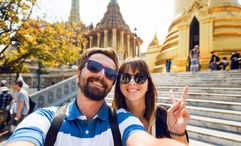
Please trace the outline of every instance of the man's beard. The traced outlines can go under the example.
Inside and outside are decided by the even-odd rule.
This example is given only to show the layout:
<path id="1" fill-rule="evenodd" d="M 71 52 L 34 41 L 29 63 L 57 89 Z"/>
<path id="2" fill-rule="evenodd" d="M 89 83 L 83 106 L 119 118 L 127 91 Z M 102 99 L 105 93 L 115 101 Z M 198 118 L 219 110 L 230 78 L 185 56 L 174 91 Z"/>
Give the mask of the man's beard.
<path id="1" fill-rule="evenodd" d="M 95 77 L 90 77 L 85 80 L 82 78 L 83 79 L 79 79 L 79 87 L 81 91 L 84 95 L 85 96 L 90 99 L 92 100 L 99 101 L 105 98 L 110 91 L 111 89 L 110 87 L 109 89 L 107 83 L 100 79 Z M 89 84 L 94 84 L 90 82 L 94 82 L 93 81 L 100 83 L 103 87 L 102 91 L 100 88 L 96 87 L 95 87 Z"/>

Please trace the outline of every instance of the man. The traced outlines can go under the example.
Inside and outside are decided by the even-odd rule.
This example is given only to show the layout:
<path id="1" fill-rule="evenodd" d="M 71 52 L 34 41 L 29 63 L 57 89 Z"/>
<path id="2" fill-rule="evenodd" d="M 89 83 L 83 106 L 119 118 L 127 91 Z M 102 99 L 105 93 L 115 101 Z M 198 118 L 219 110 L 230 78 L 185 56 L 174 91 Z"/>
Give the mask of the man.
<path id="1" fill-rule="evenodd" d="M 220 60 L 220 59 L 213 51 L 211 52 L 210 63 L 209 61 L 210 65 L 210 69 L 213 70 L 218 70 L 218 63 Z"/>
<path id="2" fill-rule="evenodd" d="M 0 89 L 0 108 L 1 110 L 5 110 L 8 105 L 9 105 L 12 100 L 12 96 L 9 92 L 8 93 L 9 89 L 6 85 L 7 81 L 6 80 L 2 80 L 1 82 Z"/>
<path id="3" fill-rule="evenodd" d="M 109 93 L 114 83 L 117 76 L 117 71 L 118 65 L 116 53 L 111 49 L 92 48 L 85 51 L 81 58 L 77 73 L 77 80 L 79 88 L 76 99 L 68 105 L 65 119 L 64 117 L 63 123 L 59 131 L 55 142 L 55 146 L 75 146 L 79 145 L 84 146 L 97 146 L 101 145 L 106 146 L 113 146 L 113 138 L 108 119 L 109 116 L 108 111 L 108 107 L 104 100 L 105 96 Z M 49 128 L 56 108 L 47 108 L 39 109 L 28 117 L 18 126 L 13 134 L 8 141 L 8 146 L 24 145 L 25 146 L 43 145 L 44 143 L 46 134 Z M 132 146 L 144 146 L 151 145 L 149 146 L 162 145 L 181 145 L 183 144 L 167 139 L 158 140 L 145 132 L 143 126 L 139 120 L 128 112 L 122 109 L 119 110 L 117 110 L 117 117 L 123 145 Z"/>
<path id="4" fill-rule="evenodd" d="M 190 71 L 195 72 L 197 72 L 199 69 L 199 63 L 200 53 L 198 49 L 200 47 L 197 45 L 196 44 L 192 50 L 191 49 L 190 56 L 191 63 L 190 67 Z"/>
<path id="5" fill-rule="evenodd" d="M 230 61 L 231 59 L 231 70 L 238 69 L 239 69 L 239 63 L 240 59 L 239 61 L 240 57 L 240 54 L 236 51 L 238 50 L 234 50 L 234 51 L 231 56 Z"/>
<path id="6" fill-rule="evenodd" d="M 170 72 L 171 68 L 172 61 L 170 60 L 172 59 L 167 59 L 166 62 L 165 66 L 166 64 L 166 72 Z"/>
<path id="7" fill-rule="evenodd" d="M 18 80 L 14 81 L 12 86 L 13 90 L 17 92 L 16 97 L 16 108 L 16 112 L 11 120 L 11 124 L 16 126 L 28 115 L 29 107 L 29 96 L 27 91 L 23 88 L 22 89 L 23 85 L 23 82 Z"/>
<path id="8" fill-rule="evenodd" d="M 0 130 L 3 130 L 4 128 L 4 124 L 9 122 L 10 118 L 10 109 L 7 109 L 7 106 L 9 106 L 12 100 L 12 95 L 8 92 L 9 90 L 10 89 L 6 86 L 7 82 L 6 80 L 2 80 L 1 82 L 0 89 L 0 113 L 2 118 L 0 118 L 1 119 L 3 120 L 0 120 Z"/>

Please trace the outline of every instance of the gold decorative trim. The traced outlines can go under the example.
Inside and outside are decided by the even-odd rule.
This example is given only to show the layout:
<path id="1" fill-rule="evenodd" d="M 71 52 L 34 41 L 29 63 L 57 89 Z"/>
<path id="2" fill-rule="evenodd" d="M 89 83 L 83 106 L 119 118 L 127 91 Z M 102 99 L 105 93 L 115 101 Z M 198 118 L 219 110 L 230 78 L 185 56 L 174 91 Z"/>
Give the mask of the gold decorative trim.
<path id="1" fill-rule="evenodd" d="M 176 25 L 182 22 L 186 22 L 188 20 L 188 16 L 181 16 L 183 17 L 176 19 L 178 20 L 174 20 L 172 24 L 171 24 L 169 28 L 171 28 Z"/>
<path id="2" fill-rule="evenodd" d="M 215 25 L 214 28 L 228 28 L 226 27 L 231 28 L 229 27 L 241 28 L 241 24 L 218 24 L 220 25 Z"/>
<path id="3" fill-rule="evenodd" d="M 178 28 L 179 31 L 188 29 L 188 25 L 184 25 L 179 27 Z"/>
<path id="4" fill-rule="evenodd" d="M 235 17 L 229 18 L 231 17 L 227 17 L 225 18 L 215 18 L 215 22 L 226 21 L 241 21 L 241 17 Z"/>
<path id="5" fill-rule="evenodd" d="M 168 33 L 166 37 L 167 38 L 176 33 L 178 33 L 178 31 L 180 30 L 177 29 L 173 30 L 169 32 Z"/>
<path id="6" fill-rule="evenodd" d="M 159 54 L 156 56 L 156 60 L 155 63 L 156 65 L 164 63 L 165 58 L 169 58 L 167 57 L 172 58 L 174 58 L 176 55 L 177 48 L 175 45 L 174 47 L 170 47 L 164 50 L 161 50 Z"/>
<path id="7" fill-rule="evenodd" d="M 240 37 L 241 36 L 241 32 L 214 32 L 214 36 L 218 37 L 221 36 L 236 36 Z"/>
<path id="8" fill-rule="evenodd" d="M 178 38 L 179 36 L 179 34 L 177 33 L 171 36 L 166 38 L 163 44 L 164 44 Z"/>
<path id="9" fill-rule="evenodd" d="M 229 11 L 241 12 L 241 7 L 235 6 L 221 6 L 219 7 L 215 7 L 209 10 L 209 14 L 210 13 L 225 12 L 227 11 L 231 12 Z"/>
<path id="10" fill-rule="evenodd" d="M 213 23 L 214 22 L 214 18 L 206 18 L 208 19 L 204 19 L 199 22 L 203 24 L 209 23 Z"/>
<path id="11" fill-rule="evenodd" d="M 179 39 L 178 38 L 176 39 L 166 43 L 161 46 L 161 51 L 159 52 L 161 52 L 168 49 L 173 46 L 178 46 L 178 43 Z"/>

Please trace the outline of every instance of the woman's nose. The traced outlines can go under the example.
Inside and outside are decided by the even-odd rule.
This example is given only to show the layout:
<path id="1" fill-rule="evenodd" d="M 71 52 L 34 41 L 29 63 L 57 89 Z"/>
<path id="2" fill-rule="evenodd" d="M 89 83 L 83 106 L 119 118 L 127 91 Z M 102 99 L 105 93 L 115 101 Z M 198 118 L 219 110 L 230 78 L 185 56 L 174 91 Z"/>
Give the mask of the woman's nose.
<path id="1" fill-rule="evenodd" d="M 130 83 L 131 84 L 136 84 L 136 83 L 133 76 L 131 76 Z"/>

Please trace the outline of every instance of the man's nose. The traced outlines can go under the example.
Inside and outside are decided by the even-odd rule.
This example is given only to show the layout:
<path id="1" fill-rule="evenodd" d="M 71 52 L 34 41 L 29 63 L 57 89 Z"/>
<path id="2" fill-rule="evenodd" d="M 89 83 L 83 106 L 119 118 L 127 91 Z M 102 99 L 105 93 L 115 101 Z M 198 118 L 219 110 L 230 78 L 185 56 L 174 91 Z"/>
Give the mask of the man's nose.
<path id="1" fill-rule="evenodd" d="M 98 74 L 98 77 L 104 78 L 105 76 L 105 71 L 103 67 L 97 74 Z"/>

